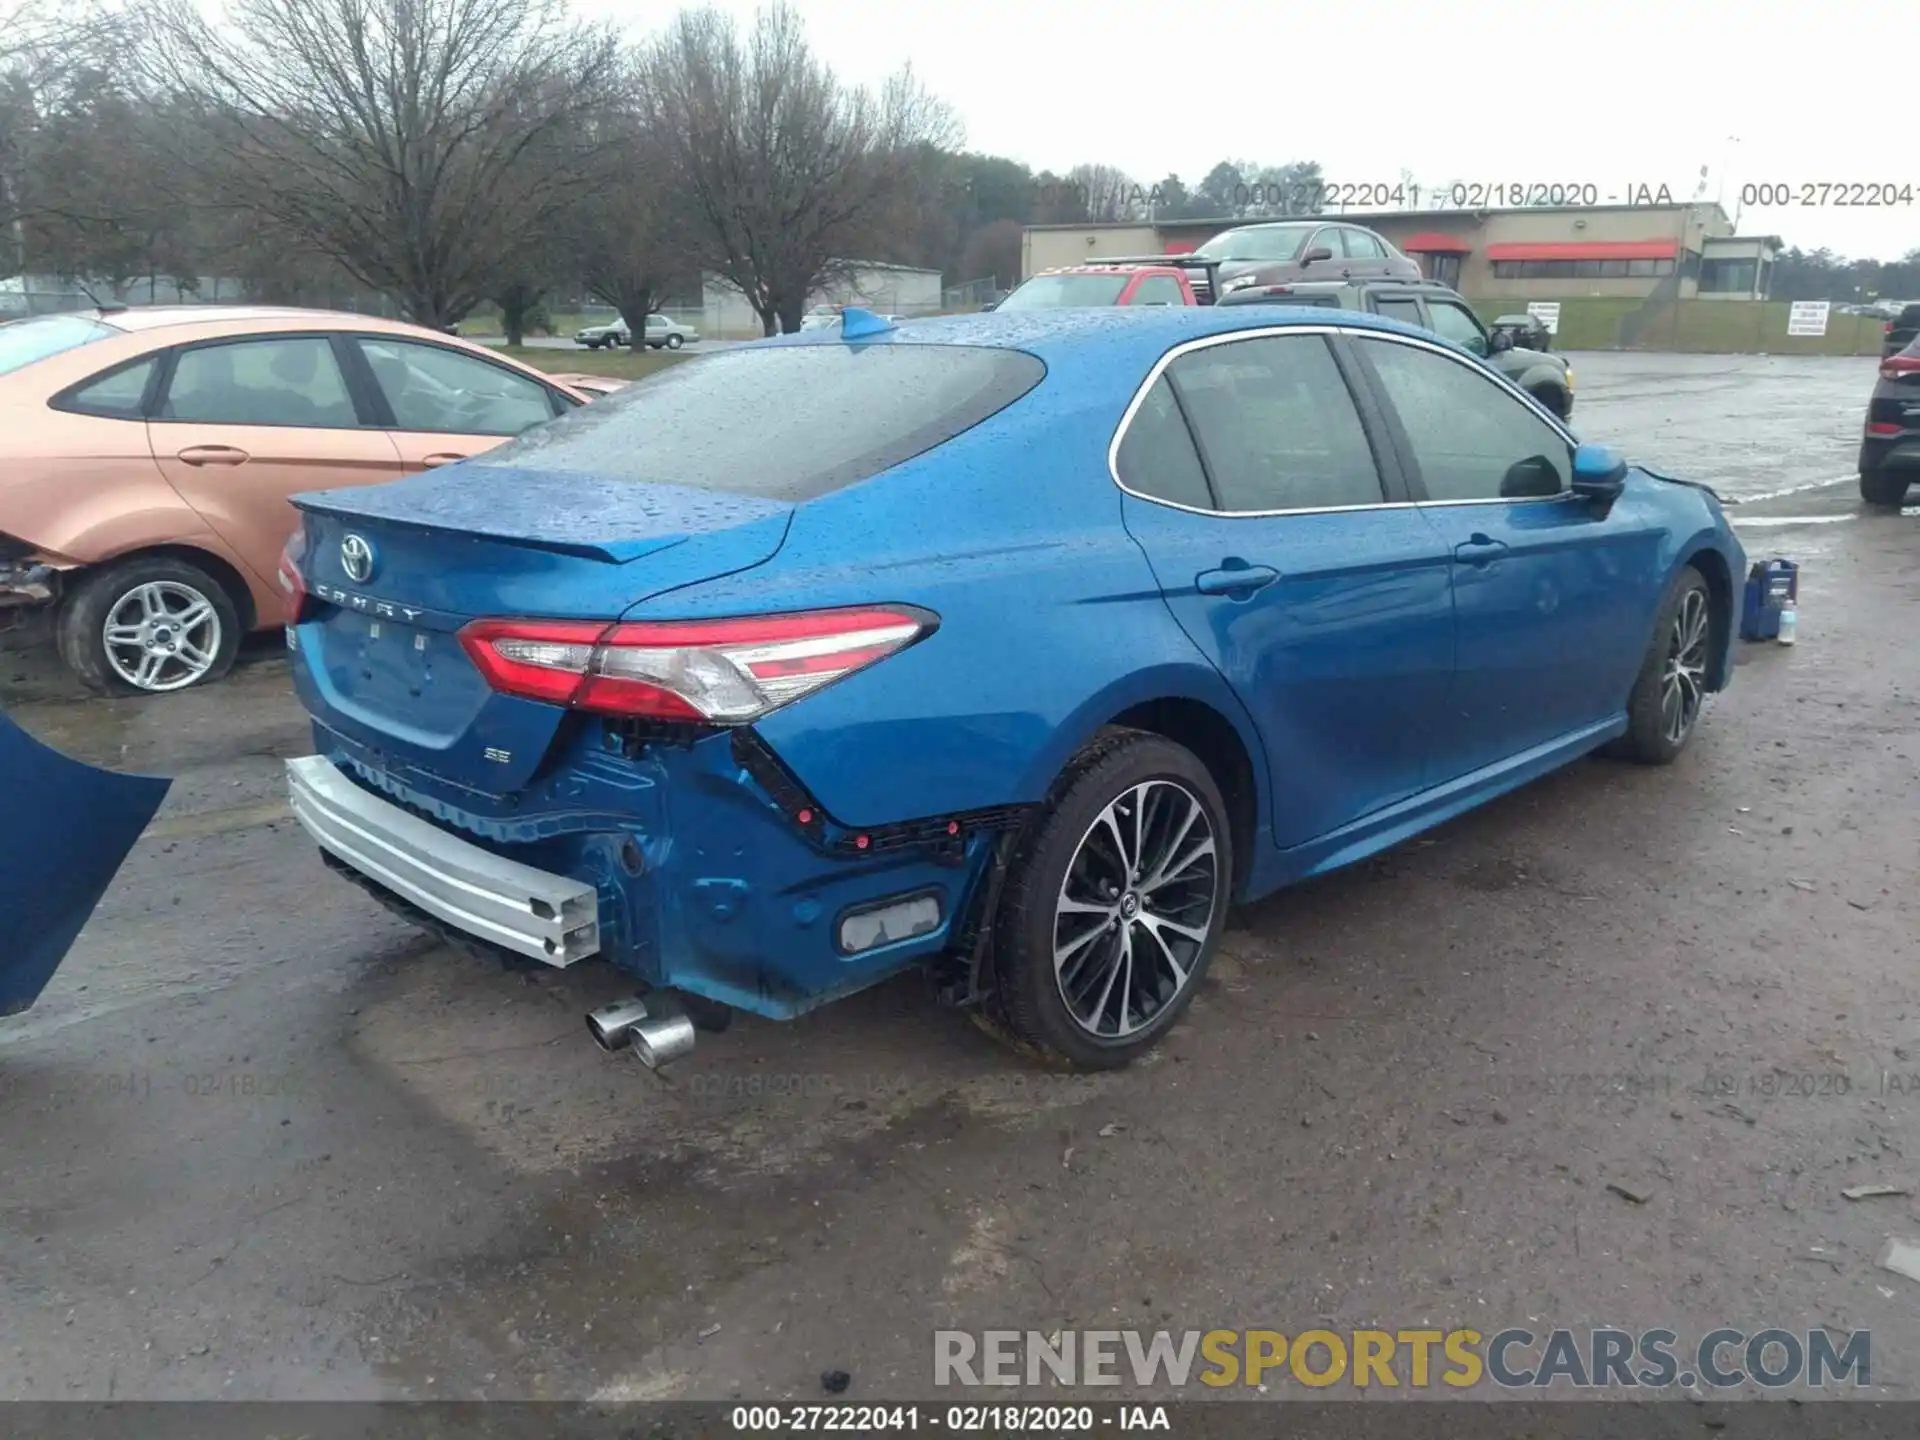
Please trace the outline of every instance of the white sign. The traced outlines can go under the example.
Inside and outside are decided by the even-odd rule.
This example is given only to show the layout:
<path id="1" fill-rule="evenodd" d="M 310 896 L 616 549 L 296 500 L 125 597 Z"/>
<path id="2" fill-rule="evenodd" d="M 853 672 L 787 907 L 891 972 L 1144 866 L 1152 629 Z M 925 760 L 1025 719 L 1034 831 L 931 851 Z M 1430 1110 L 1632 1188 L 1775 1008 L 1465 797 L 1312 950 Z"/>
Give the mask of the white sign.
<path id="1" fill-rule="evenodd" d="M 1824 301 L 1800 301 L 1792 302 L 1789 314 L 1787 332 L 1789 336 L 1820 337 L 1826 335 L 1830 302 Z"/>
<path id="2" fill-rule="evenodd" d="M 1550 335 L 1557 335 L 1557 328 L 1561 307 L 1559 302 L 1530 302 L 1527 306 L 1527 314 L 1541 324 Z"/>

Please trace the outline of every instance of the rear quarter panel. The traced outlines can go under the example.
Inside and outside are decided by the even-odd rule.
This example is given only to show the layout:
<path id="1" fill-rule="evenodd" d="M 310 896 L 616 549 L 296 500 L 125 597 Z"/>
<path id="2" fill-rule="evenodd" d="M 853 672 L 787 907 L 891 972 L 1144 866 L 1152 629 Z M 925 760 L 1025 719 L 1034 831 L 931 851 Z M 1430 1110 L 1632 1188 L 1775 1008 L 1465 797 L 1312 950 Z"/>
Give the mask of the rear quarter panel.
<path id="1" fill-rule="evenodd" d="M 938 631 L 910 648 L 770 716 L 756 728 L 833 817 L 862 827 L 1042 798 L 1068 757 L 1115 715 L 1134 704 L 1167 696 L 1200 700 L 1228 717 L 1264 777 L 1264 754 L 1247 716 L 1226 685 L 1173 621 L 1143 554 L 1120 523 L 1121 496 L 1105 470 L 1105 450 L 1125 400 L 1111 385 L 1049 388 L 1042 389 L 947 446 L 869 481 L 799 507 L 786 544 L 774 559 L 751 573 L 658 596 L 628 618 L 685 618 L 882 602 L 919 604 L 940 616 Z"/>
<path id="2" fill-rule="evenodd" d="M 151 347 L 108 340 L 57 356 L 0 380 L 0 413 L 9 417 L 0 441 L 0 530 L 73 562 L 94 563 L 152 544 L 180 542 L 203 544 L 212 539 L 211 530 L 164 478 L 152 457 L 144 421 L 77 415 L 49 407 L 48 400 L 68 386 Z"/>

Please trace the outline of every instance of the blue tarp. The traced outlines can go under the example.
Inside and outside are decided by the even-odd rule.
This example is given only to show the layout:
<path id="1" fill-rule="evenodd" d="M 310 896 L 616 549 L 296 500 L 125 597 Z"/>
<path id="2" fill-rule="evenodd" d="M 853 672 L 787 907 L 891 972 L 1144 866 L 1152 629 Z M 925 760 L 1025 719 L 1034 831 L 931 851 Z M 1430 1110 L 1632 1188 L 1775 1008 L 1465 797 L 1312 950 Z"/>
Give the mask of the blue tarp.
<path id="1" fill-rule="evenodd" d="M 0 1016 L 19 1013 L 35 1002 L 83 928 L 132 847 L 160 807 L 172 783 L 169 779 L 115 773 L 84 764 L 40 743 L 0 711 Z"/>

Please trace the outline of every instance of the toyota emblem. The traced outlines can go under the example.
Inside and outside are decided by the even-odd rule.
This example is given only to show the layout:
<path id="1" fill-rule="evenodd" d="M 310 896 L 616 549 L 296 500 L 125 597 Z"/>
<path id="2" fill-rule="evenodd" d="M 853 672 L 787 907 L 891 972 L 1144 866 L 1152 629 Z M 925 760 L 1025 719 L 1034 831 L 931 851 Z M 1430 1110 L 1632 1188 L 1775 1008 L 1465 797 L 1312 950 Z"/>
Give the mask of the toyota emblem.
<path id="1" fill-rule="evenodd" d="M 356 583 L 365 583 L 371 579 L 374 568 L 374 551 L 369 541 L 357 534 L 348 534 L 341 544 L 340 556 L 343 569 L 348 578 Z"/>

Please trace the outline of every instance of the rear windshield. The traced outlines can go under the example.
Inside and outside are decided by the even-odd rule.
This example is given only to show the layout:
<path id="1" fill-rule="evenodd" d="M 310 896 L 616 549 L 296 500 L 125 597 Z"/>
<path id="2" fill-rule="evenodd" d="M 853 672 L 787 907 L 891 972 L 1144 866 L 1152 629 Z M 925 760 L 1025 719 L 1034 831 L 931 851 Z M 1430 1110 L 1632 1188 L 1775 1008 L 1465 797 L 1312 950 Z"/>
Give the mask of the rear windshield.
<path id="1" fill-rule="evenodd" d="M 997 308 L 1004 311 L 1037 308 L 1108 306 L 1116 304 L 1131 277 L 1125 274 L 1061 274 L 1034 277 L 1015 289 Z"/>
<path id="2" fill-rule="evenodd" d="M 4 375 L 51 356 L 95 341 L 110 338 L 123 332 L 98 321 L 79 316 L 61 315 L 33 318 L 0 326 L 0 375 Z"/>
<path id="3" fill-rule="evenodd" d="M 738 350 L 684 361 L 487 452 L 468 464 L 576 473 L 606 480 L 686 485 L 797 503 L 868 478 L 948 441 L 1028 393 L 1046 374 L 1042 361 L 1020 351 L 979 347 L 888 343 L 859 345 L 836 343 Z"/>

